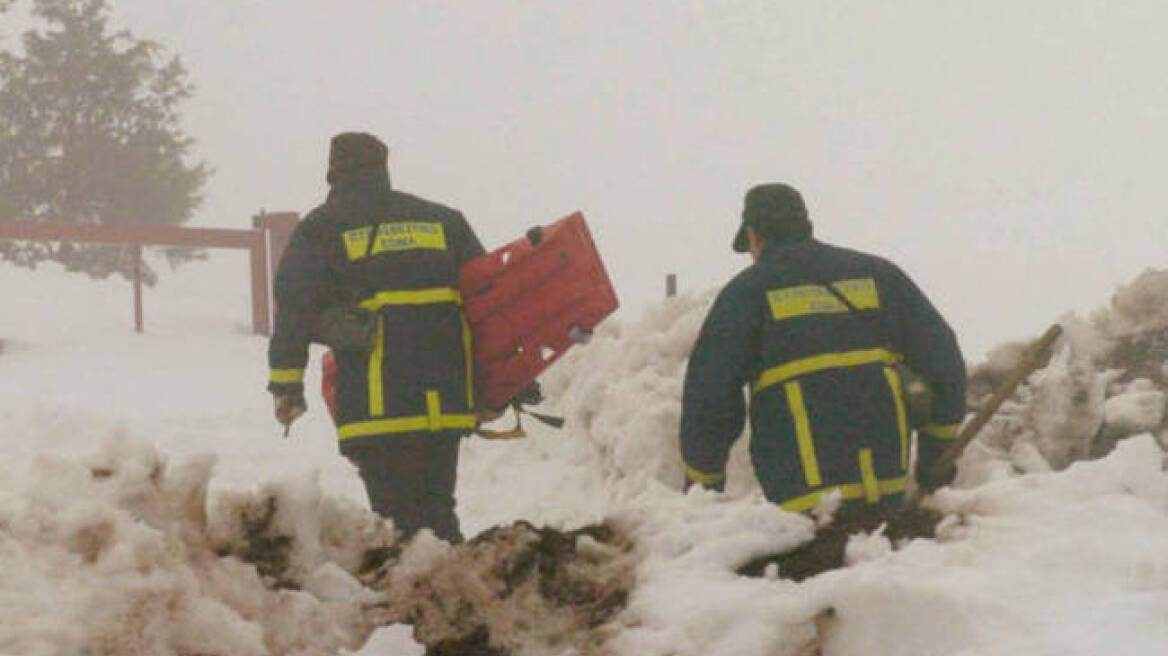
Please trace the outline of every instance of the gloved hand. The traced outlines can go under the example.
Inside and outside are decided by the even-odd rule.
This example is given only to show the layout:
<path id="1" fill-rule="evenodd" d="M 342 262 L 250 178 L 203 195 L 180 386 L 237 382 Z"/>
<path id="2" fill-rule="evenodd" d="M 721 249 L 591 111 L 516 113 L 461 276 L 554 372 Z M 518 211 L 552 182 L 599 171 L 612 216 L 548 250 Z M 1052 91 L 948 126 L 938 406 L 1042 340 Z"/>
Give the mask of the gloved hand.
<path id="1" fill-rule="evenodd" d="M 307 409 L 306 402 L 302 392 L 296 393 L 273 394 L 274 410 L 274 414 L 277 421 L 285 427 L 285 435 L 287 435 L 288 429 L 292 423 L 294 421 L 305 413 Z"/>
<path id="2" fill-rule="evenodd" d="M 950 484 L 955 480 L 957 473 L 957 465 L 954 463 L 943 469 L 939 472 L 935 472 L 932 464 L 924 466 L 918 465 L 916 473 L 916 479 L 918 486 L 924 493 L 931 494 L 940 488 Z"/>
<path id="3" fill-rule="evenodd" d="M 513 401 L 523 405 L 537 405 L 543 402 L 545 399 L 542 393 L 541 387 L 538 381 L 533 381 L 517 393 Z"/>

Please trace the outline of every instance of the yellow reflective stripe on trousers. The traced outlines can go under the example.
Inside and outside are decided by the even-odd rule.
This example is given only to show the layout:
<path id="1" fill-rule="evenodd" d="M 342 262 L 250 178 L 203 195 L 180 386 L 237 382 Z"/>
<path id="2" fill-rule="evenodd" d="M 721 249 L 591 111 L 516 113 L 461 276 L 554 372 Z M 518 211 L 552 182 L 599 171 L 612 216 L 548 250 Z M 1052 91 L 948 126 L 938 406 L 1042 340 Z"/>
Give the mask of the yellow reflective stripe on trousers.
<path id="1" fill-rule="evenodd" d="M 715 484 L 721 481 L 726 477 L 724 473 L 711 474 L 700 471 L 686 464 L 685 467 L 685 474 L 688 480 L 705 485 Z"/>
<path id="2" fill-rule="evenodd" d="M 447 430 L 460 429 L 473 430 L 477 424 L 477 418 L 473 415 L 452 414 L 439 416 L 436 429 L 431 428 L 435 422 L 430 416 L 414 416 L 358 422 L 349 423 L 342 426 L 338 429 L 338 439 L 342 440 L 373 435 L 412 432 L 422 432 L 430 430 Z"/>
<path id="3" fill-rule="evenodd" d="M 431 288 L 419 290 L 395 290 L 378 292 L 358 305 L 365 309 L 375 311 L 390 305 L 419 305 L 443 303 L 447 302 L 461 304 L 462 300 L 461 293 L 455 288 Z"/>
<path id="4" fill-rule="evenodd" d="M 920 428 L 922 432 L 939 439 L 954 439 L 958 436 L 961 424 L 950 424 L 946 425 L 928 424 Z"/>
<path id="5" fill-rule="evenodd" d="M 383 377 L 382 361 L 384 354 L 384 325 L 382 317 L 378 317 L 376 338 L 374 347 L 369 355 L 368 370 L 368 390 L 369 398 L 368 409 L 370 417 L 377 417 L 385 415 L 384 404 Z"/>
<path id="6" fill-rule="evenodd" d="M 794 380 L 785 384 L 785 390 L 788 404 L 795 426 L 797 445 L 805 476 L 806 484 L 810 487 L 816 487 L 822 483 L 813 442 L 808 414 L 806 409 L 800 384 Z"/>
<path id="7" fill-rule="evenodd" d="M 866 498 L 865 490 L 863 483 L 851 483 L 843 485 L 833 486 L 788 500 L 780 504 L 781 508 L 790 512 L 800 512 L 812 509 L 817 505 L 823 496 L 836 490 L 840 491 L 844 501 Z M 880 497 L 904 492 L 906 484 L 906 477 L 876 481 L 876 489 Z"/>
<path id="8" fill-rule="evenodd" d="M 903 393 L 903 384 L 897 371 L 891 367 L 884 367 L 884 374 L 889 383 L 895 407 L 897 425 L 900 442 L 900 454 L 901 468 L 907 471 L 909 460 L 909 434 L 906 408 Z"/>
<path id="9" fill-rule="evenodd" d="M 861 475 L 861 484 L 863 491 L 865 500 L 869 503 L 875 503 L 880 499 L 880 495 L 878 483 L 873 462 L 872 452 L 870 448 L 864 448 L 859 451 L 859 467 Z"/>
<path id="10" fill-rule="evenodd" d="M 792 361 L 769 369 L 763 372 L 753 385 L 753 394 L 771 386 L 801 376 L 833 368 L 846 368 L 881 362 L 889 365 L 900 360 L 900 356 L 884 348 L 874 348 L 838 353 L 828 353 Z"/>
<path id="11" fill-rule="evenodd" d="M 304 369 L 271 369 L 269 381 L 275 384 L 282 384 L 299 383 L 303 382 L 304 373 Z"/>

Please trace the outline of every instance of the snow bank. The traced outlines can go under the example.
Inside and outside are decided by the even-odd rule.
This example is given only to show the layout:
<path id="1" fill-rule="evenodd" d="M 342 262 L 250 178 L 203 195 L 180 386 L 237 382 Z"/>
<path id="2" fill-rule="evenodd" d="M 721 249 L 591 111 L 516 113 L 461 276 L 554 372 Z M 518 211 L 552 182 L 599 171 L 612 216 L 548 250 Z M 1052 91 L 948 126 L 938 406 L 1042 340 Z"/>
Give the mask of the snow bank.
<path id="1" fill-rule="evenodd" d="M 408 544 L 395 543 L 391 527 L 370 514 L 356 472 L 337 453 L 326 415 L 315 398 L 289 441 L 279 437 L 263 387 L 265 340 L 241 332 L 247 309 L 222 300 L 220 263 L 189 266 L 148 294 L 147 335 L 129 334 L 128 289 L 53 272 L 0 269 L 0 289 L 13 293 L 16 312 L 0 316 L 0 442 L 6 462 L 0 478 L 0 652 L 19 654 L 226 654 L 423 653 L 422 641 L 486 626 L 495 647 L 516 654 L 832 655 L 913 654 L 1158 654 L 1168 638 L 1168 483 L 1163 468 L 1167 285 L 1165 273 L 1151 272 L 1118 291 L 1110 306 L 1087 318 L 1065 317 L 1068 336 L 1044 368 L 1029 378 L 962 460 L 959 484 L 931 501 L 948 516 L 935 539 L 893 545 L 880 533 L 852 538 L 847 568 L 799 582 L 734 575 L 737 564 L 808 541 L 815 529 L 810 519 L 782 512 L 762 499 L 740 440 L 731 461 L 728 493 L 682 492 L 676 436 L 684 362 L 712 296 L 672 298 L 636 321 L 610 322 L 543 377 L 550 407 L 569 419 L 563 432 L 532 423 L 527 441 L 467 440 L 461 456 L 458 511 L 468 535 L 490 530 L 479 542 L 455 549 L 424 535 Z M 971 405 L 976 406 L 1017 358 L 1018 345 L 1005 345 L 972 370 Z M 580 612 L 547 602 L 580 584 Z M 64 323 L 61 302 L 84 323 Z M 583 530 L 602 521 L 606 533 Z M 317 384 L 314 358 L 308 387 Z"/>
<path id="2" fill-rule="evenodd" d="M 87 460 L 64 460 L 45 455 L 34 460 L 27 487 L 3 487 L 0 498 L 0 651 L 17 654 L 174 654 L 211 653 L 250 655 L 277 653 L 332 653 L 343 647 L 359 647 L 373 627 L 364 623 L 353 601 L 369 595 L 352 577 L 339 576 L 345 594 L 330 596 L 279 587 L 275 578 L 264 579 L 259 569 L 230 554 L 247 551 L 255 536 L 247 532 L 255 526 L 239 519 L 253 513 L 254 499 L 221 499 L 209 508 L 206 495 L 214 461 L 206 456 L 172 467 L 153 449 L 113 438 Z M 312 531 L 296 531 L 295 565 L 310 579 L 336 575 L 336 568 L 316 569 L 327 564 L 324 553 L 343 554 L 358 521 L 375 532 L 358 510 L 320 501 L 304 500 L 280 515 L 299 525 L 314 524 Z M 291 496 L 313 488 L 299 484 Z M 287 499 L 287 494 L 266 497 Z"/>

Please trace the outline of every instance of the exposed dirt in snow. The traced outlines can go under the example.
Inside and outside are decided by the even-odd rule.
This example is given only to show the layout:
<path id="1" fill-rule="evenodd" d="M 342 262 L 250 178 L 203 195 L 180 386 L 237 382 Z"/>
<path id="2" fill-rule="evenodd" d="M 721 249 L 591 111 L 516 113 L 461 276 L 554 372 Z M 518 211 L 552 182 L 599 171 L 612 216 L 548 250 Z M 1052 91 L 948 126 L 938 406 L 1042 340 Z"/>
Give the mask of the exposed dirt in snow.
<path id="1" fill-rule="evenodd" d="M 925 508 L 891 509 L 876 505 L 863 506 L 848 506 L 841 508 L 827 524 L 817 529 L 814 539 L 792 550 L 755 558 L 736 569 L 737 573 L 744 576 L 762 576 L 775 567 L 777 576 L 796 581 L 801 581 L 821 573 L 845 566 L 848 542 L 853 536 L 873 533 L 886 537 L 894 547 L 909 539 L 934 537 L 936 525 L 943 519 L 941 513 Z"/>
<path id="2" fill-rule="evenodd" d="M 408 549 L 365 576 L 386 596 L 377 613 L 380 623 L 412 623 L 415 639 L 427 646 L 427 655 L 493 654 L 498 655 L 545 653 L 566 650 L 579 654 L 597 653 L 606 639 L 604 625 L 624 608 L 634 581 L 635 558 L 627 538 L 608 525 L 596 525 L 565 532 L 518 522 L 509 526 L 490 529 L 465 544 L 447 548 L 427 566 L 417 568 Z"/>

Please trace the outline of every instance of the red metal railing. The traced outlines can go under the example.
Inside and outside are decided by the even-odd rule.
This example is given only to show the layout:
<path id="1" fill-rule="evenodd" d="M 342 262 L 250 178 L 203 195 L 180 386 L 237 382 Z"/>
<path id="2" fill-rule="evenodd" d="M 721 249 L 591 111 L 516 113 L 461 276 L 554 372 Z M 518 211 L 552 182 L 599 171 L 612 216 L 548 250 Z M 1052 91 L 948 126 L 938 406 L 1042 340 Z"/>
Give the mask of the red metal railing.
<path id="1" fill-rule="evenodd" d="M 144 330 L 141 272 L 142 249 L 145 245 L 244 249 L 249 250 L 253 331 L 260 334 L 269 334 L 271 329 L 271 312 L 270 295 L 272 271 L 269 263 L 277 264 L 299 216 L 295 212 L 262 213 L 253 218 L 253 229 L 193 228 L 147 224 L 120 223 L 116 224 L 79 224 L 45 221 L 0 221 L 0 239 L 35 241 L 56 241 L 129 245 L 134 251 L 133 279 L 135 330 L 140 333 Z"/>

